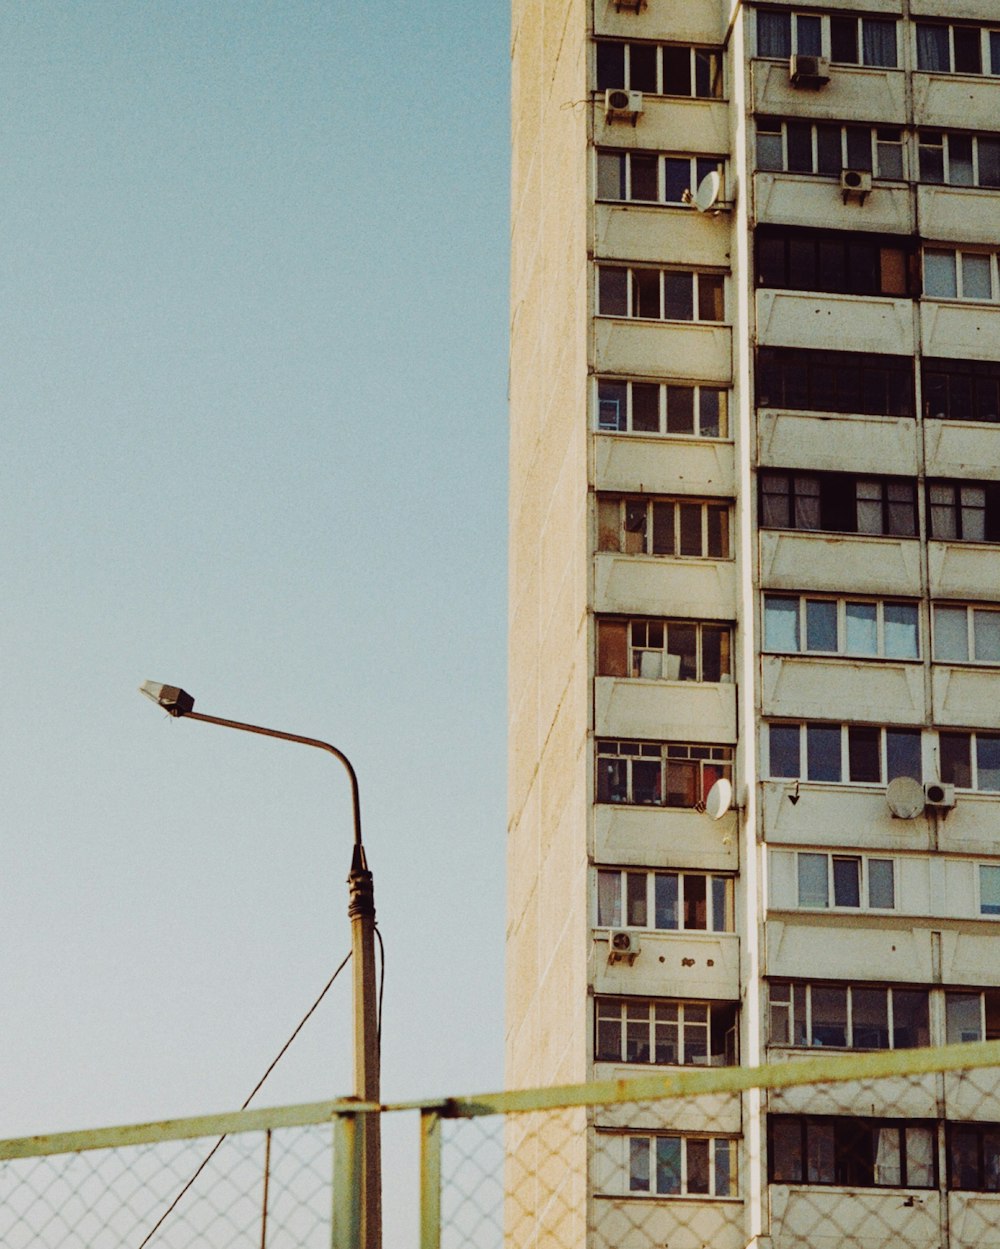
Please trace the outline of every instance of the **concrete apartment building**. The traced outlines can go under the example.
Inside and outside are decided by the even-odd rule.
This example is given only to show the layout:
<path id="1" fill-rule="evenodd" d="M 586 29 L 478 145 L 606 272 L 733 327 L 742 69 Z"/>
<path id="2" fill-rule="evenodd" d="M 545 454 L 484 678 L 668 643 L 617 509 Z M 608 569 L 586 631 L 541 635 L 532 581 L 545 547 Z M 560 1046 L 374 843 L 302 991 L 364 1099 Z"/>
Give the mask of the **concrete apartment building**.
<path id="1" fill-rule="evenodd" d="M 775 1062 L 808 1054 L 1000 1038 L 1000 6 L 997 0 L 802 0 L 790 5 L 731 0 L 513 0 L 508 1084 L 522 1086 L 652 1073 L 660 1066 Z M 674 1110 L 581 1116 L 529 1203 L 540 1245 L 766 1247 L 1000 1244 L 1000 1100 L 958 1076 L 727 1098 Z M 705 812 L 704 799 L 716 780 L 731 781 L 732 809 Z"/>

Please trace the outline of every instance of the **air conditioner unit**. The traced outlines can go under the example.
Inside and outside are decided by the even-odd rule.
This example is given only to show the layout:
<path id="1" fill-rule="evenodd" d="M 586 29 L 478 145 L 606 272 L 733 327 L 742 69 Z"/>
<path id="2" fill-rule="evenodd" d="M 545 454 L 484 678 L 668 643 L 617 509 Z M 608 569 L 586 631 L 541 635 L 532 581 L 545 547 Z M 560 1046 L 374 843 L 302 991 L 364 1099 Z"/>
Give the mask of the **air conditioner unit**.
<path id="1" fill-rule="evenodd" d="M 608 963 L 627 963 L 631 965 L 639 955 L 640 947 L 637 934 L 626 930 L 610 930 L 608 944 Z"/>
<path id="2" fill-rule="evenodd" d="M 845 169 L 841 171 L 840 182 L 844 203 L 854 199 L 862 205 L 872 190 L 872 174 L 868 171 L 849 169 Z"/>
<path id="3" fill-rule="evenodd" d="M 638 13 L 646 8 L 647 0 L 614 0 L 615 6 L 617 12 L 628 11 Z"/>
<path id="4" fill-rule="evenodd" d="M 605 93 L 605 120 L 612 121 L 619 119 L 630 119 L 634 127 L 639 116 L 643 111 L 643 96 L 642 92 L 616 88 L 608 88 Z"/>
<path id="5" fill-rule="evenodd" d="M 955 789 L 954 784 L 947 784 L 939 782 L 927 782 L 924 786 L 924 792 L 927 806 L 942 809 L 951 809 L 956 805 Z"/>
<path id="6" fill-rule="evenodd" d="M 830 81 L 830 61 L 825 57 L 795 54 L 791 56 L 789 63 L 789 73 L 791 85 L 815 90 L 821 88 Z"/>

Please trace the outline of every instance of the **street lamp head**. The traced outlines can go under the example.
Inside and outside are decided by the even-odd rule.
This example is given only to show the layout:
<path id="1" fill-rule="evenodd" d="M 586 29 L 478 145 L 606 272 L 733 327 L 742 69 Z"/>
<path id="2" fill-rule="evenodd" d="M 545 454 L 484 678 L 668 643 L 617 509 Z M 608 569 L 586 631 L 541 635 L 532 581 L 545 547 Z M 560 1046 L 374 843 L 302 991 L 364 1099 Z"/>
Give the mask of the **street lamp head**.
<path id="1" fill-rule="evenodd" d="M 194 698 L 182 689 L 146 680 L 139 688 L 139 692 L 156 703 L 174 717 L 180 717 L 193 711 L 194 705 Z"/>

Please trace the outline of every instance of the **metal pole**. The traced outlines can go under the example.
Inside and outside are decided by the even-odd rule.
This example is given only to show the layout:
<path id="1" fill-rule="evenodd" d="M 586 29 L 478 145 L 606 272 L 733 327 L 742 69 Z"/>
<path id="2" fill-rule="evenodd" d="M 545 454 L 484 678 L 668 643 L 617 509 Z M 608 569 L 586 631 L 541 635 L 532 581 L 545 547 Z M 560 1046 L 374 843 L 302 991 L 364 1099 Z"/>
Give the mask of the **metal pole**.
<path id="1" fill-rule="evenodd" d="M 347 756 L 332 744 L 317 739 L 196 712 L 192 709 L 161 703 L 169 714 L 317 748 L 334 755 L 347 771 L 351 785 L 354 831 L 354 846 L 348 883 L 349 891 L 348 915 L 351 923 L 354 1033 L 354 1096 L 369 1103 L 380 1103 L 380 1055 L 377 986 L 375 972 L 375 911 L 372 873 L 368 868 L 362 841 L 359 790 L 356 773 Z M 360 1208 L 362 1231 L 358 1249 L 381 1249 L 381 1181 L 380 1116 L 378 1112 L 366 1112 L 356 1117 L 361 1139 Z"/>

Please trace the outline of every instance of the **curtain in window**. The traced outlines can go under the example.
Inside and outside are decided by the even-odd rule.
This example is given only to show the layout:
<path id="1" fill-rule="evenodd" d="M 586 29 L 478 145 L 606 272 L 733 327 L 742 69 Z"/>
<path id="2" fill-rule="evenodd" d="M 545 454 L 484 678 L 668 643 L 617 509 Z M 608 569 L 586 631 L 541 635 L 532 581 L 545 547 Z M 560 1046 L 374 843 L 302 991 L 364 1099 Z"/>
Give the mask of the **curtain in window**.
<path id="1" fill-rule="evenodd" d="M 757 33 L 758 55 L 762 57 L 787 58 L 791 53 L 791 14 L 760 11 L 757 15 Z"/>
<path id="2" fill-rule="evenodd" d="M 819 487 L 819 483 L 813 478 L 796 477 L 794 481 L 794 525 L 795 529 L 817 530 L 821 528 Z"/>
<path id="3" fill-rule="evenodd" d="M 907 1174 L 906 1179 L 907 1185 L 913 1187 L 932 1187 L 934 1182 L 934 1137 L 931 1129 L 924 1127 L 907 1127 L 906 1133 Z"/>
<path id="4" fill-rule="evenodd" d="M 949 72 L 949 36 L 947 27 L 917 24 L 917 52 L 918 68 L 922 70 L 944 72 Z"/>
<path id="5" fill-rule="evenodd" d="M 900 1140 L 899 1127 L 884 1127 L 873 1129 L 876 1140 L 874 1181 L 875 1185 L 900 1186 L 902 1182 Z"/>
<path id="6" fill-rule="evenodd" d="M 598 926 L 617 927 L 621 925 L 621 878 L 617 872 L 598 872 Z"/>
<path id="7" fill-rule="evenodd" d="M 896 50 L 896 22 L 870 19 L 862 19 L 862 40 L 863 62 L 866 66 L 895 67 L 897 63 Z"/>

